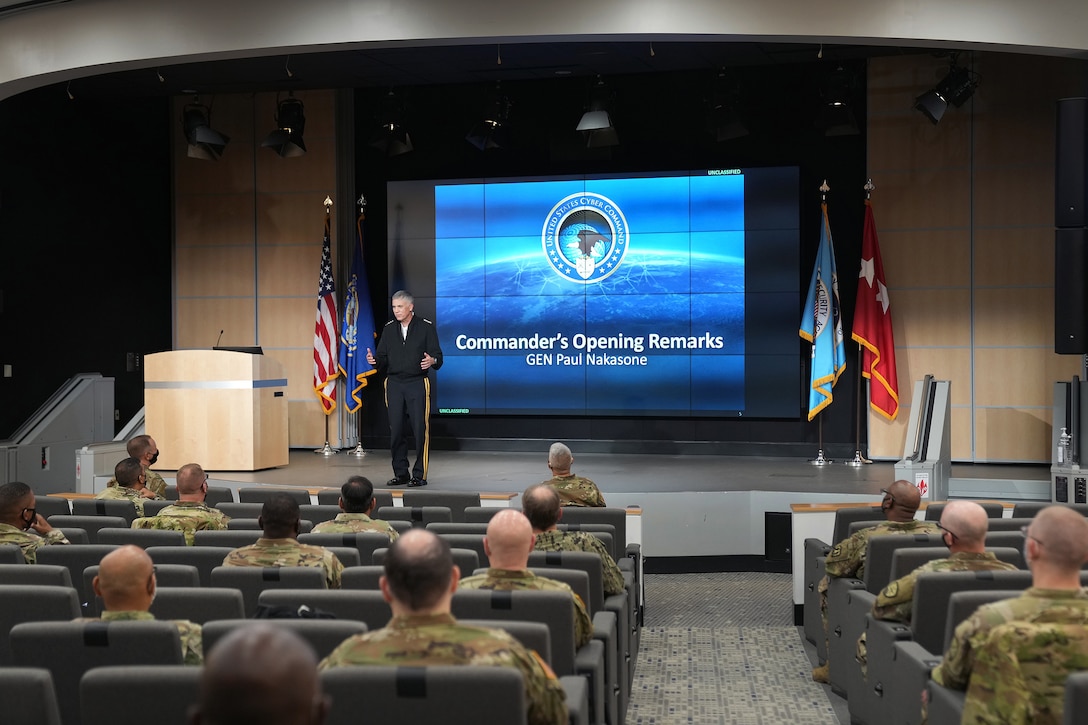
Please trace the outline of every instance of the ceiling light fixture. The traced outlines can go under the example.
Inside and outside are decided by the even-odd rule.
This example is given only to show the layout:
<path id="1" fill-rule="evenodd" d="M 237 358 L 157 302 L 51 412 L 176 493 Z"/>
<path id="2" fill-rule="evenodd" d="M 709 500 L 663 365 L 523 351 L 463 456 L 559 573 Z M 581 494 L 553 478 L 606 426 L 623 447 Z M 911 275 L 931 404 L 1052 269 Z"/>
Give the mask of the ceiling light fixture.
<path id="1" fill-rule="evenodd" d="M 502 93 L 501 83 L 497 82 L 494 88 L 490 93 L 481 119 L 469 132 L 465 138 L 471 144 L 482 151 L 506 147 L 509 143 L 509 130 L 508 125 L 510 105 L 509 99 Z"/>
<path id="2" fill-rule="evenodd" d="M 841 65 L 823 81 L 821 92 L 821 106 L 816 119 L 816 126 L 824 131 L 824 136 L 839 136 L 858 135 L 860 131 L 851 103 L 855 85 L 855 76 Z"/>
<path id="3" fill-rule="evenodd" d="M 370 146 L 380 151 L 388 157 L 398 156 L 415 150 L 410 137 L 402 122 L 403 114 L 403 106 L 391 89 L 383 100 L 379 116 L 379 125 L 377 131 L 370 141 Z"/>
<path id="4" fill-rule="evenodd" d="M 709 123 L 712 136 L 719 143 L 748 136 L 749 131 L 740 112 L 741 105 L 741 90 L 739 85 L 724 68 L 719 71 L 711 94 Z"/>
<path id="5" fill-rule="evenodd" d="M 935 87 L 916 98 L 913 107 L 920 112 L 935 125 L 939 123 L 950 104 L 958 108 L 962 106 L 973 94 L 980 83 L 980 77 L 967 69 L 957 65 L 958 54 L 952 54 L 949 71 Z"/>
<path id="6" fill-rule="evenodd" d="M 193 102 L 184 107 L 182 115 L 182 125 L 186 140 L 188 144 L 187 157 L 215 161 L 221 156 L 230 139 L 226 135 L 212 129 L 210 125 L 210 109 L 202 104 L 195 96 Z"/>
<path id="7" fill-rule="evenodd" d="M 277 101 L 276 127 L 262 143 L 263 147 L 270 148 L 282 157 L 295 157 L 304 155 L 306 151 L 303 136 L 305 127 L 304 104 L 291 93 L 288 98 Z"/>
<path id="8" fill-rule="evenodd" d="M 577 131 L 585 132 L 587 148 L 614 146 L 619 144 L 618 135 L 614 127 L 609 110 L 613 103 L 613 94 L 599 75 L 596 82 L 591 91 L 589 103 L 576 128 Z"/>

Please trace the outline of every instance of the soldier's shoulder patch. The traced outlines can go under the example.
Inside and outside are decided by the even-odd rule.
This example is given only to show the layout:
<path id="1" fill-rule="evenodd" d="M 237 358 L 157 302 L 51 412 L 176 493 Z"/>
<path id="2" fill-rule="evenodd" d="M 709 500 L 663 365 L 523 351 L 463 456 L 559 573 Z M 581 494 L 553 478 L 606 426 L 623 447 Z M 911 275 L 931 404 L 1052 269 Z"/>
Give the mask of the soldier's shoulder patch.
<path id="1" fill-rule="evenodd" d="M 880 594 L 883 597 L 887 597 L 889 598 L 894 597 L 898 594 L 899 588 L 899 581 L 893 581 L 884 587 Z"/>
<path id="2" fill-rule="evenodd" d="M 549 665 L 546 663 L 535 649 L 530 649 L 529 651 L 531 655 L 545 673 L 549 680 L 553 680 L 557 679 L 556 675 Z"/>

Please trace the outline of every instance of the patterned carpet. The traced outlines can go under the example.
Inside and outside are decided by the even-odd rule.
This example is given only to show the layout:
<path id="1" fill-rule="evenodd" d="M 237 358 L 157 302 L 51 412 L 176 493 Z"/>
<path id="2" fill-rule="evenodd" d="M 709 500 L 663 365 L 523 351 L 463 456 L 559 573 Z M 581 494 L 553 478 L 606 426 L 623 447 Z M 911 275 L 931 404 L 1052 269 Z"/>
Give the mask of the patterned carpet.
<path id="1" fill-rule="evenodd" d="M 675 723 L 761 725 L 792 723 L 803 725 L 838 725 L 839 721 L 823 688 L 810 680 L 811 665 L 793 619 L 790 574 L 742 573 L 646 575 L 646 618 L 627 718 L 629 724 L 671 725 Z"/>

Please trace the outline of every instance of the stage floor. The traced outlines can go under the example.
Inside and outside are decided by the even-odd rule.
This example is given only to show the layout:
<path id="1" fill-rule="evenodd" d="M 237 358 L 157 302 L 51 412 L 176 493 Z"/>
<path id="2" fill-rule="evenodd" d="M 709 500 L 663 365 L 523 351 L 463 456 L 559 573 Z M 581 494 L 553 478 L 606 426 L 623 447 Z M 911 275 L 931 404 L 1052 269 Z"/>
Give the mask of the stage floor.
<path id="1" fill-rule="evenodd" d="M 804 459 L 698 455 L 646 455 L 575 453 L 573 472 L 596 481 L 611 506 L 625 506 L 624 494 L 760 491 L 781 493 L 875 495 L 894 480 L 894 462 L 880 462 L 853 467 L 839 462 L 816 467 Z M 551 478 L 546 463 L 547 453 L 543 450 L 539 453 L 459 451 L 431 451 L 428 477 L 429 489 L 519 494 L 530 485 Z M 264 484 L 305 487 L 339 487 L 350 475 L 364 475 L 380 488 L 392 475 L 389 450 L 377 449 L 360 458 L 348 452 L 327 456 L 307 450 L 291 450 L 288 466 L 253 472 L 210 472 L 216 484 Z M 1049 481 L 1048 466 L 957 464 L 952 466 L 952 479 L 983 479 Z"/>

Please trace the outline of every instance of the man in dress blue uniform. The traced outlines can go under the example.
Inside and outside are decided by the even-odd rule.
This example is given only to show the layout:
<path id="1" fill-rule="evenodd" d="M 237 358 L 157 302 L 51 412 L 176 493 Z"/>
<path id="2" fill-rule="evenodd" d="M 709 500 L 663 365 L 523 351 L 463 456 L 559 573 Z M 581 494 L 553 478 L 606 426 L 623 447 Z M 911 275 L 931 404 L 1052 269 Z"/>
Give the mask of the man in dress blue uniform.
<path id="1" fill-rule="evenodd" d="M 429 452 L 430 382 L 427 371 L 441 368 L 443 358 L 435 326 L 431 321 L 414 315 L 414 299 L 407 291 L 399 290 L 391 296 L 394 319 L 385 324 L 378 342 L 376 354 L 368 347 L 366 355 L 367 362 L 386 375 L 385 390 L 390 428 L 390 444 L 394 477 L 387 482 L 387 486 L 406 485 L 413 487 L 426 486 Z M 417 449 L 417 457 L 409 475 L 405 423 L 406 417 L 411 427 Z"/>

